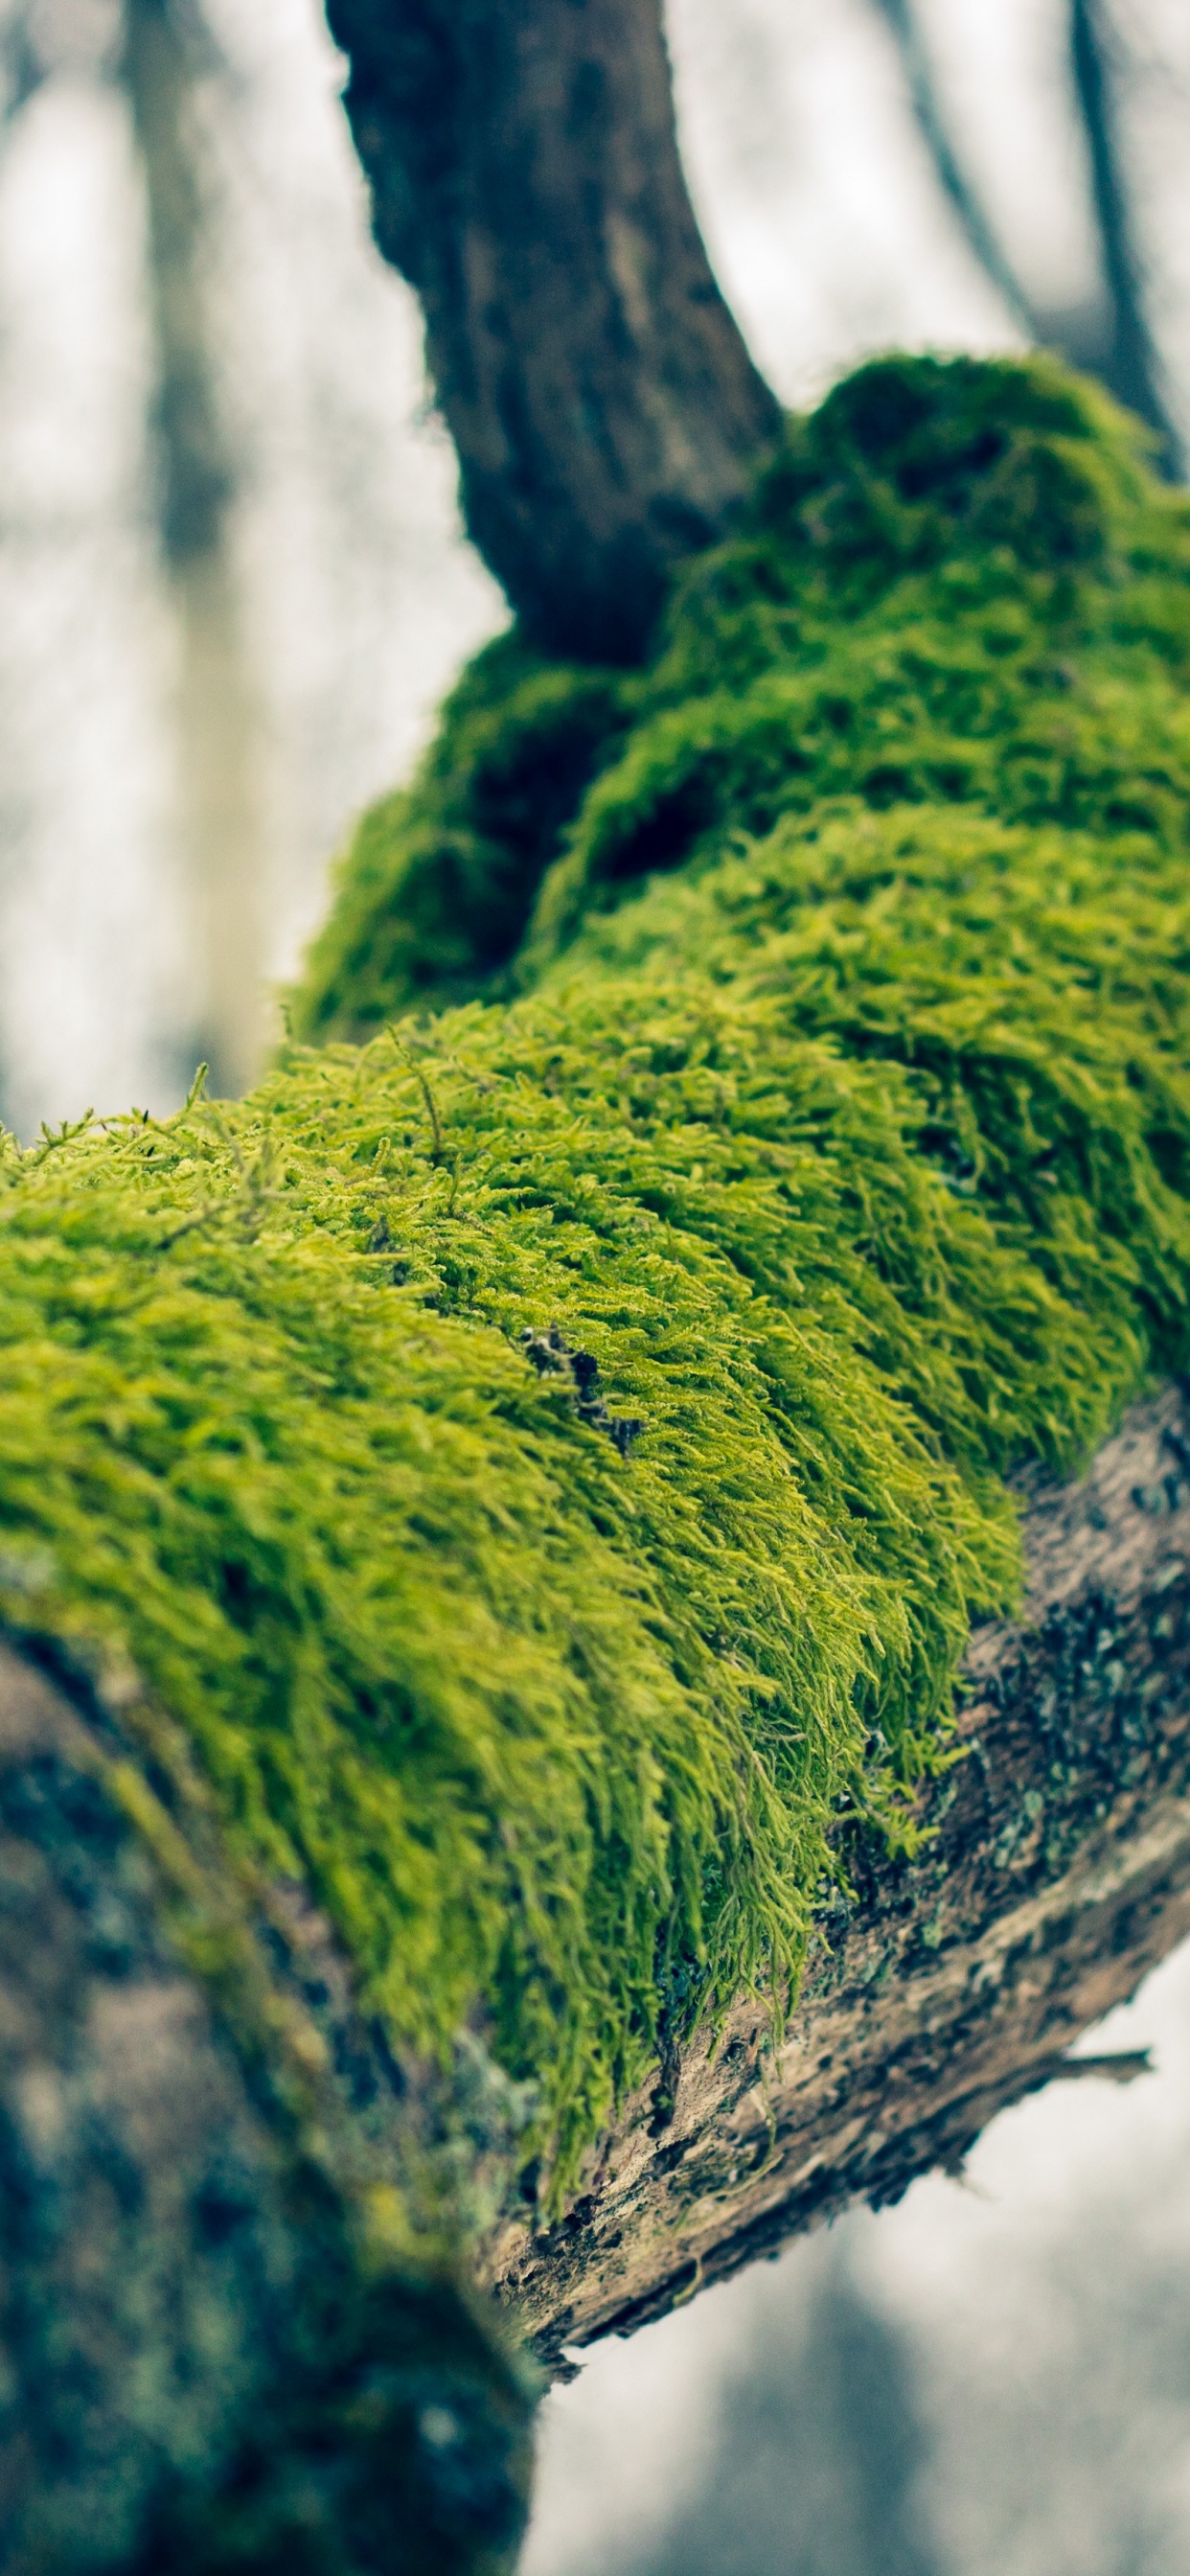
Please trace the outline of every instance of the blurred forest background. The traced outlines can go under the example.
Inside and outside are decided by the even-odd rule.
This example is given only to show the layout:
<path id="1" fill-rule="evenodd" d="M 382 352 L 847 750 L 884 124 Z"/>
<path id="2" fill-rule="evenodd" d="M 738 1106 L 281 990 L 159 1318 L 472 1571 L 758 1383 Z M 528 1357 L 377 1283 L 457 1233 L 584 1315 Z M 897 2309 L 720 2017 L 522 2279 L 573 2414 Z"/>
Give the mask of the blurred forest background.
<path id="1" fill-rule="evenodd" d="M 0 0 L 0 1109 L 23 1136 L 90 1106 L 173 1106 L 202 1055 L 228 1092 L 248 1081 L 277 1023 L 271 999 L 323 907 L 328 859 L 362 803 L 408 769 L 453 672 L 505 613 L 456 524 L 452 451 L 425 395 L 416 307 L 376 257 L 315 0 Z M 1127 2087 L 1065 2083 L 999 2120 L 960 2180 L 927 2180 L 896 2211 L 857 2216 L 621 2345 L 608 2342 L 546 2407 L 528 2576 L 1185 2576 L 1190 2560 L 1190 1951 L 1172 1960 L 1096 2045 L 1152 2048 L 1154 2071 Z M 786 401 L 804 405 L 862 353 L 891 346 L 1008 349 L 1040 337 L 1094 368 L 1147 418 L 1167 472 L 1183 474 L 1190 437 L 1190 13 L 1185 0 L 684 0 L 667 0 L 685 160 L 714 265 L 763 369 Z"/>

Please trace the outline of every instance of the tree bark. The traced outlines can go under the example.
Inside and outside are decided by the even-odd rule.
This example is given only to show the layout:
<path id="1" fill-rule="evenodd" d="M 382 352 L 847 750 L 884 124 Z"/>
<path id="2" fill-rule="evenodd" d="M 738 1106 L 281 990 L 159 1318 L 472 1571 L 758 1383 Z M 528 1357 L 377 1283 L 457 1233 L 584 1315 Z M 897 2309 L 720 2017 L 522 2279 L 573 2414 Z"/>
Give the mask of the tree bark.
<path id="1" fill-rule="evenodd" d="M 530 2389 L 450 2273 L 382 2257 L 359 2223 L 368 2198 L 392 2176 L 404 2135 L 401 2080 L 377 2033 L 354 2015 L 329 1946 L 292 1891 L 255 1930 L 222 1905 L 216 1856 L 203 1912 L 207 1976 L 186 1965 L 186 1901 L 120 1799 L 120 1745 L 109 1721 L 0 1645 L 0 2561 L 11 2576 L 67 2576 L 169 2568 L 171 2576 L 285 2567 L 306 2576 L 447 2576 L 504 2567 L 523 2527 Z"/>
<path id="2" fill-rule="evenodd" d="M 1177 1391 L 1135 1407 L 1077 1489 L 1032 1487 L 1025 1529 L 1030 1591 L 1020 1622 L 983 1627 L 970 1646 L 959 1734 L 964 1758 L 925 1791 L 920 1813 L 933 1838 L 911 1866 L 867 1846 L 851 1854 L 853 1896 L 824 1920 L 802 1993 L 782 2043 L 768 2052 L 766 2013 L 757 1998 L 741 2002 L 721 2034 L 674 2048 L 605 2141 L 584 2193 L 561 2222 L 539 2234 L 511 2225 L 491 2251 L 491 2270 L 547 2362 L 607 2331 L 625 2332 L 855 2201 L 888 2204 L 931 2167 L 954 2172 L 993 2115 L 1056 2077 L 1139 2072 L 1137 2059 L 1068 2060 L 1070 2043 L 1134 1988 L 1190 1928 L 1190 1411 Z"/>
<path id="3" fill-rule="evenodd" d="M 393 2561 L 391 2528 L 423 2533 L 426 2567 L 467 2569 L 518 2531 L 527 2401 L 486 2326 L 454 2288 L 395 2277 L 378 2305 L 352 2244 L 351 2209 L 428 2161 L 444 2133 L 478 2205 L 509 2166 L 492 2103 L 445 2101 L 439 2076 L 393 2060 L 380 2029 L 359 2011 L 329 1929 L 296 1888 L 262 1891 L 239 1978 L 197 1976 L 178 1946 L 176 1902 L 109 1785 L 120 1738 L 104 1717 L 4 1648 L 0 1663 L 0 2543 L 13 2569 L 147 2567 L 160 2543 L 176 2568 L 208 2566 L 213 2533 L 288 2533 L 307 2520 L 349 2531 L 335 2567 L 422 2566 L 415 2547 Z M 932 1840 L 912 1865 L 867 1844 L 850 1851 L 851 1895 L 826 1915 L 801 1998 L 775 2050 L 762 1997 L 742 1999 L 723 2032 L 668 2047 L 651 2084 L 625 2105 L 565 2218 L 538 2228 L 523 2201 L 482 2239 L 480 2270 L 546 2364 L 565 2373 L 568 2347 L 635 2326 L 856 2200 L 885 2204 L 931 2167 L 954 2171 L 994 2113 L 1057 2077 L 1138 2072 L 1136 2057 L 1069 2059 L 1068 2048 L 1190 1929 L 1190 1406 L 1170 1390 L 1135 1407 L 1076 1489 L 1032 1485 L 1027 1501 L 1028 1602 L 1019 1622 L 982 1628 L 968 1653 L 959 1760 L 921 1799 Z M 293 2109 L 295 2070 L 313 2091 L 315 2154 Z M 347 2401 L 379 2371 L 390 2394 L 375 2419 Z M 415 2371 L 391 2369 L 393 2335 Z"/>
<path id="4" fill-rule="evenodd" d="M 673 564 L 722 535 L 780 418 L 713 279 L 684 186 L 659 0 L 339 0 L 327 0 L 331 32 L 351 59 L 346 108 L 371 187 L 377 243 L 420 293 L 430 370 L 459 455 L 465 524 L 529 632 L 551 650 L 581 658 L 632 660 L 645 650 Z"/>

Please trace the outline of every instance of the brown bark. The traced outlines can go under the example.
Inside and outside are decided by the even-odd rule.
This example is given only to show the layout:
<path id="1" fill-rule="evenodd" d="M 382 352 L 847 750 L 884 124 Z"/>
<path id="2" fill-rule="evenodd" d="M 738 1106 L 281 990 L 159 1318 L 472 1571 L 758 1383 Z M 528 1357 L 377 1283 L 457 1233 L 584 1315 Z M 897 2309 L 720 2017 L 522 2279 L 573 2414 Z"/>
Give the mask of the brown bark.
<path id="1" fill-rule="evenodd" d="M 361 2194 L 392 2171 L 401 2128 L 400 2081 L 376 2034 L 351 2019 L 327 1948 L 292 1901 L 264 1942 L 223 1906 L 216 1877 L 203 1931 L 213 1984 L 184 1965 L 183 1906 L 122 1809 L 109 1763 L 121 1748 L 98 1711 L 90 1724 L 46 1676 L 0 1646 L 0 2562 L 14 2576 L 166 2569 L 174 2576 L 286 2568 L 289 2576 L 433 2576 L 505 2566 L 523 2519 L 528 2392 L 449 2275 L 376 2259 L 360 2235 Z M 342 2040 L 332 2069 L 317 2024 Z"/>
<path id="2" fill-rule="evenodd" d="M 351 58 L 346 107 L 371 188 L 378 246 L 417 288 L 425 314 L 429 368 L 459 455 L 465 523 L 528 629 L 552 650 L 587 658 L 632 659 L 644 651 L 672 565 L 722 534 L 780 417 L 713 279 L 690 206 L 679 160 L 658 0 L 351 0 L 327 0 L 331 33 Z"/>
<path id="3" fill-rule="evenodd" d="M 966 1757 L 924 1794 L 921 1811 L 935 1838 L 912 1866 L 867 1847 L 853 1854 L 854 1898 L 825 1919 L 799 2003 L 780 2047 L 765 2053 L 765 2016 L 757 2000 L 740 2002 L 716 2046 L 705 2032 L 673 2053 L 606 2138 L 584 2193 L 561 2223 L 538 2235 L 511 2225 L 492 2251 L 492 2271 L 546 2360 L 609 2330 L 624 2332 L 857 2200 L 886 2204 L 931 2167 L 954 2171 L 994 2113 L 1053 2079 L 1088 2070 L 1065 2055 L 1077 2035 L 1132 1993 L 1145 1973 L 1190 1929 L 1190 1412 L 1174 1390 L 1135 1408 L 1078 1489 L 1033 1487 L 1026 1524 L 1030 1587 L 1022 1620 L 980 1630 L 968 1654 L 960 1734 Z M 1137 2061 L 1122 2059 L 1106 2071 L 1129 2075 Z"/>
<path id="4" fill-rule="evenodd" d="M 283 2548 L 303 2520 L 340 2535 L 309 2566 L 462 2569 L 515 2533 L 525 2404 L 489 2335 L 451 2286 L 398 2276 L 374 2294 L 354 2248 L 351 2213 L 372 2190 L 430 2168 L 442 2139 L 478 2213 L 509 2167 L 498 2077 L 478 2057 L 449 2101 L 425 2069 L 396 2067 L 378 2027 L 359 2012 L 328 1928 L 295 1888 L 258 1892 L 249 1919 L 226 1918 L 240 1970 L 203 1983 L 179 1955 L 177 1898 L 112 1794 L 113 1720 L 0 1648 L 0 2495 L 0 2556 L 17 2570 L 210 2565 L 210 2553 Z M 968 1656 L 961 1759 L 922 1798 L 933 1839 L 913 1865 L 866 1846 L 851 1853 L 852 1896 L 825 1918 L 802 1996 L 779 2048 L 766 2054 L 763 2003 L 744 1998 L 714 2047 L 705 2032 L 673 2049 L 600 2146 L 581 2195 L 562 2222 L 534 2230 L 528 2210 L 486 2228 L 483 2270 L 547 2364 L 603 2331 L 628 2329 L 856 2200 L 886 2203 L 932 2166 L 953 2171 L 997 2110 L 1089 2064 L 1066 2050 L 1190 1929 L 1190 1407 L 1170 1390 L 1137 1406 L 1077 1489 L 1032 1487 L 1025 1524 L 1031 1588 L 1021 1621 L 980 1630 Z M 389 2395 L 373 2417 L 355 2402 L 379 2374 Z M 392 2518 L 424 2542 L 392 2561 Z M 461 2427 L 457 2448 L 433 2447 L 442 2417 Z"/>

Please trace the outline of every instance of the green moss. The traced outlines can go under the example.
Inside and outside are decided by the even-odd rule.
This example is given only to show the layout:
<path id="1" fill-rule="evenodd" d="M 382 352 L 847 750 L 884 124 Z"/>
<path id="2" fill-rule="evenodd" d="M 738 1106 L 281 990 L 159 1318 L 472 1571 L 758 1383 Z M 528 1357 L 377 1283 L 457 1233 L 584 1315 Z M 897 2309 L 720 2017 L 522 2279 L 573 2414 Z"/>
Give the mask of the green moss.
<path id="1" fill-rule="evenodd" d="M 347 870 L 301 1006 L 306 1028 L 349 1027 L 508 967 L 565 800 L 534 814 L 530 756 L 573 699 L 590 717 L 565 850 L 546 873 L 512 1002 L 475 999 L 353 1047 L 296 1047 L 242 1107 L 86 1131 L 7 1162 L 0 1234 L 0 1509 L 7 1616 L 92 1656 L 129 1657 L 195 1745 L 237 1854 L 312 1883 L 398 2037 L 439 2049 L 470 2015 L 510 2072 L 540 2086 L 538 2136 L 569 2174 L 619 2086 L 643 2074 L 662 2029 L 797 1972 L 843 1816 L 869 1814 L 897 1834 L 905 1790 L 939 1754 L 969 1623 L 1013 1600 L 1019 1539 L 1004 1472 L 1030 1456 L 1072 1467 L 1150 1372 L 1186 1366 L 1190 1091 L 1187 1087 L 1190 522 L 1149 478 L 1117 416 L 1049 368 L 912 362 L 867 370 L 792 434 L 738 540 L 692 569 L 655 667 L 629 681 L 545 672 L 505 641 L 462 690 L 422 781 Z M 610 1415 L 645 1425 L 624 1457 L 567 1365 L 531 1366 L 550 1330 L 597 1362 Z M 445 811 L 471 816 L 466 903 L 442 898 L 433 854 Z M 479 775 L 515 779 L 497 832 L 479 828 Z"/>
<path id="2" fill-rule="evenodd" d="M 678 592 L 654 666 L 630 678 L 555 668 L 547 673 L 509 636 L 481 656 L 446 709 L 441 735 L 413 789 L 367 816 L 341 865 L 333 909 L 293 1004 L 296 1035 L 359 1037 L 406 1008 L 507 986 L 509 957 L 544 878 L 544 890 L 516 978 L 530 981 L 594 908 L 613 905 L 644 876 L 717 853 L 732 837 L 845 796 L 879 812 L 903 802 L 969 806 L 1005 819 L 1149 833 L 1180 847 L 1190 770 L 1183 694 L 1190 663 L 1190 516 L 1145 470 L 1138 433 L 1095 392 L 1044 360 L 1022 365 L 885 361 L 848 380 L 809 421 L 793 421 L 737 538 L 696 561 Z M 518 920 L 488 946 L 469 927 L 515 883 Z M 486 781 L 503 764 L 516 770 L 523 804 L 492 805 Z M 569 721 L 586 746 L 581 757 L 557 757 Z M 473 817 L 461 856 L 443 818 Z"/>
<path id="3" fill-rule="evenodd" d="M 309 956 L 306 985 L 293 1002 L 294 1034 L 315 1040 L 331 1035 L 369 1036 L 402 1006 L 432 991 L 438 1001 L 467 999 L 507 968 L 522 940 L 539 885 L 584 791 L 624 729 L 628 688 L 620 674 L 552 665 L 508 634 L 481 651 L 448 699 L 440 727 L 413 788 L 395 792 L 366 814 L 336 875 L 336 902 Z"/>

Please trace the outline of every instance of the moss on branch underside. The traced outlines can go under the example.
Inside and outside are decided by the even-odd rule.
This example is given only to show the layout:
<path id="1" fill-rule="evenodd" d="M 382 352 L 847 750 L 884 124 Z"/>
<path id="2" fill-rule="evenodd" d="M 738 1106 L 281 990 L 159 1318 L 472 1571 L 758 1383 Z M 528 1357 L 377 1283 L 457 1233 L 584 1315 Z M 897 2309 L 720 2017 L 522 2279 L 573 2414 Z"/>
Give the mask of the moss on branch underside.
<path id="1" fill-rule="evenodd" d="M 130 1664 L 191 1745 L 240 1863 L 309 1881 L 398 2041 L 435 2050 L 468 2018 L 509 2071 L 539 2088 L 534 2145 L 565 2179 L 620 2088 L 697 2012 L 795 1977 L 845 1815 L 906 1833 L 906 1791 L 944 1753 L 952 1684 L 972 1619 L 1008 1606 L 1018 1578 L 1017 1518 L 1002 1477 L 1031 1456 L 1073 1467 L 1148 1376 L 1187 1365 L 1190 512 L 1155 484 L 1121 418 L 1050 366 L 912 361 L 870 366 L 791 432 L 735 540 L 691 568 L 652 667 L 632 676 L 551 668 L 505 637 L 465 675 L 417 782 L 363 821 L 294 1013 L 301 1039 L 243 1105 L 95 1125 L 6 1158 L 0 1214 L 0 1574 L 7 1620 L 113 1675 Z"/>

